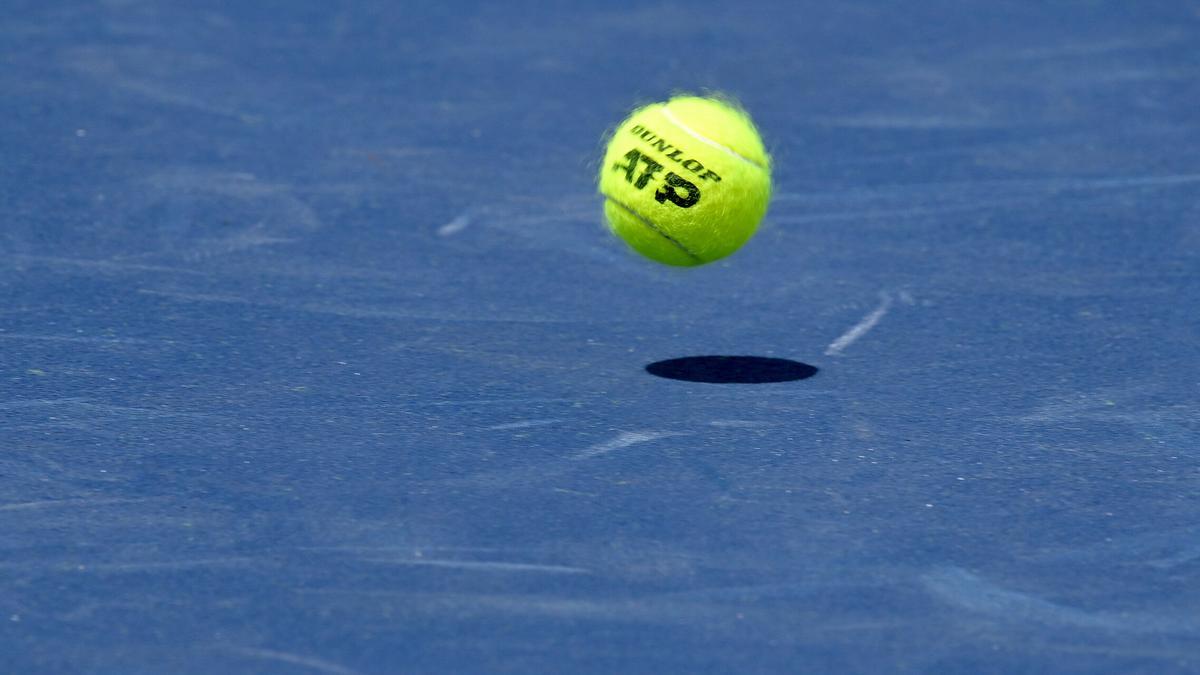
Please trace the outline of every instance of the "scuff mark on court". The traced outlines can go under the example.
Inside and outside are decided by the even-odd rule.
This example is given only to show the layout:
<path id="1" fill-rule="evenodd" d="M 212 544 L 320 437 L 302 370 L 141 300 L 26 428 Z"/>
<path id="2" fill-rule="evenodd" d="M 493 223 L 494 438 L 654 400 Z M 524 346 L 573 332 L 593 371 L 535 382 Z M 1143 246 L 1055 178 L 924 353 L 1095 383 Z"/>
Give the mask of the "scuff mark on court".
<path id="1" fill-rule="evenodd" d="M 893 301 L 892 296 L 884 291 L 881 295 L 881 301 L 879 305 L 856 324 L 831 343 L 824 352 L 826 356 L 837 356 L 842 354 L 844 350 L 860 339 L 875 327 L 891 308 Z"/>
<path id="2" fill-rule="evenodd" d="M 620 432 L 616 438 L 592 446 L 574 455 L 573 459 L 577 460 L 591 458 L 607 454 L 614 451 L 642 443 L 669 437 L 681 436 L 686 434 L 674 432 L 636 431 L 634 432 Z"/>
<path id="3" fill-rule="evenodd" d="M 1036 622 L 1046 625 L 1056 625 L 1135 633 L 1193 633 L 1197 627 L 1194 620 L 1160 615 L 1099 610 L 1093 611 L 1059 604 L 1031 594 L 1005 588 L 958 567 L 945 567 L 923 575 L 922 580 L 928 590 L 941 600 L 964 610 L 1000 620 L 1019 622 Z"/>

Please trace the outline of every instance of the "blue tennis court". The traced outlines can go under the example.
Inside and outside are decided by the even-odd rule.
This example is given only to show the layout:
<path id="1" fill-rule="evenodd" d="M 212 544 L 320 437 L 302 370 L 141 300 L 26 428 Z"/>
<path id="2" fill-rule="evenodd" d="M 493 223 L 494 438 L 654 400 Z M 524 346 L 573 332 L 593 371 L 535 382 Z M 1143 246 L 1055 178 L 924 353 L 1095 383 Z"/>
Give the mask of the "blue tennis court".
<path id="1" fill-rule="evenodd" d="M 545 2 L 6 0 L 0 33 L 0 671 L 15 673 L 1185 673 L 1200 671 L 1200 8 L 1192 1 Z M 596 183 L 607 134 L 634 108 L 680 92 L 725 94 L 750 110 L 773 158 L 773 201 L 758 234 L 730 258 L 687 270 L 642 259 L 607 231 Z"/>

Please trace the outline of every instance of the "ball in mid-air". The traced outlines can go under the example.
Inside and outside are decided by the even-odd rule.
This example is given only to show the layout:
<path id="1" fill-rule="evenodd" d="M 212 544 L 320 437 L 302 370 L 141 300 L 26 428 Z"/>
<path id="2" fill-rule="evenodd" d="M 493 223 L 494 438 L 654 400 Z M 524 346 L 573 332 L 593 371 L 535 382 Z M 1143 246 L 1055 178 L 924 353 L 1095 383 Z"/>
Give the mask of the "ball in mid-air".
<path id="1" fill-rule="evenodd" d="M 770 159 L 749 115 L 730 102 L 712 98 L 682 96 L 639 108 L 620 124 L 609 142 L 600 172 L 599 189 L 605 200 L 605 213 L 611 230 L 641 254 L 662 263 L 679 266 L 695 266 L 711 262 L 736 252 L 755 232 L 767 209 L 771 190 Z"/>

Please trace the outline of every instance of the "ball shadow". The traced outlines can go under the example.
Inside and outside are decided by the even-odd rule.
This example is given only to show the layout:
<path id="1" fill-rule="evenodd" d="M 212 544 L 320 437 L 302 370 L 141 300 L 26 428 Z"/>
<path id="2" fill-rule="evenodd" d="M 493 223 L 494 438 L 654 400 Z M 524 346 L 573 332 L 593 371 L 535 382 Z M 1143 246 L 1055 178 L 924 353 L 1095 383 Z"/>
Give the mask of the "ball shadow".
<path id="1" fill-rule="evenodd" d="M 749 356 L 717 356 L 713 355 L 676 358 L 655 362 L 644 367 L 647 372 L 658 377 L 691 382 L 726 384 L 731 383 L 754 384 L 788 382 L 810 378 L 818 372 L 818 368 L 805 363 L 780 358 Z"/>

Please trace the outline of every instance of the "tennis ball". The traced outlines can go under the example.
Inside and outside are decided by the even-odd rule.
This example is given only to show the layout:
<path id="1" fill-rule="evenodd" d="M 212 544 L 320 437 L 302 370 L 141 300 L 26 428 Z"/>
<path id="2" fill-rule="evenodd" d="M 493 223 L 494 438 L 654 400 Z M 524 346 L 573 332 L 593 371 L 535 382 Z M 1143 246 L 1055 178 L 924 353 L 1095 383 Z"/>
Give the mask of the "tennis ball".
<path id="1" fill-rule="evenodd" d="M 609 142 L 599 176 L 599 191 L 605 198 L 604 210 L 611 230 L 642 255 L 668 265 L 695 266 L 718 260 L 738 250 L 755 232 L 767 209 L 771 191 L 770 160 L 755 126 L 745 112 L 729 102 L 711 98 L 682 96 L 639 108 L 620 124 Z"/>

